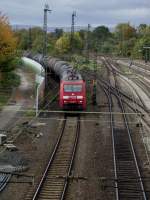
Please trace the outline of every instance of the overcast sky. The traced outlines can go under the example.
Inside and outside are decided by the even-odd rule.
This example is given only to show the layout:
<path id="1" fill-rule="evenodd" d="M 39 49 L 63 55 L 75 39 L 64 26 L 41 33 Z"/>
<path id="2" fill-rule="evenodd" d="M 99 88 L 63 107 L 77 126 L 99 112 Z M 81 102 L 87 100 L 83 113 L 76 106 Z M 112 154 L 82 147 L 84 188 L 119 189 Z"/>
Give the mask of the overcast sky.
<path id="1" fill-rule="evenodd" d="M 103 25 L 110 26 L 114 26 L 118 23 L 123 22 L 129 22 L 133 25 L 137 26 L 141 23 L 145 23 L 150 24 L 150 0 L 49 0 L 45 1 L 39 0 L 0 0 L 0 11 L 8 16 L 11 24 L 36 25 L 42 25 L 43 21 L 43 12 L 44 4 L 48 3 L 52 12 L 48 16 L 48 26 L 70 26 L 71 22 L 71 15 L 74 10 L 77 14 L 76 21 L 76 25 L 87 25 L 89 22 L 92 26 Z"/>

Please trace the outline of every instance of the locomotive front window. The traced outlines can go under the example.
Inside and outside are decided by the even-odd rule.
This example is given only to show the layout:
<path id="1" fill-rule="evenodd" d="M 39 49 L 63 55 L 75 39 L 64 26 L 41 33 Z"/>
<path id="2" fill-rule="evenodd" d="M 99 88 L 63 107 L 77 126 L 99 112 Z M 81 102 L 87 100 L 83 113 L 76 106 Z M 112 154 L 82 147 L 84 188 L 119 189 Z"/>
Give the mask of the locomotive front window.
<path id="1" fill-rule="evenodd" d="M 64 92 L 81 92 L 82 90 L 82 85 L 64 85 Z"/>

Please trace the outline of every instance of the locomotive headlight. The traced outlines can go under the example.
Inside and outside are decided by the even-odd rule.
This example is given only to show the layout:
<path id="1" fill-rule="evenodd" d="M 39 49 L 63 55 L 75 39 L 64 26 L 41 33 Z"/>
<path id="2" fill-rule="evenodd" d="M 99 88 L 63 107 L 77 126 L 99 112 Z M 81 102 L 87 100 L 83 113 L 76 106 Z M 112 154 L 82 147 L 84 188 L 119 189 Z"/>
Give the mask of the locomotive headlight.
<path id="1" fill-rule="evenodd" d="M 69 99 L 69 96 L 63 96 L 63 99 Z"/>
<path id="2" fill-rule="evenodd" d="M 83 96 L 77 96 L 77 99 L 83 99 Z"/>

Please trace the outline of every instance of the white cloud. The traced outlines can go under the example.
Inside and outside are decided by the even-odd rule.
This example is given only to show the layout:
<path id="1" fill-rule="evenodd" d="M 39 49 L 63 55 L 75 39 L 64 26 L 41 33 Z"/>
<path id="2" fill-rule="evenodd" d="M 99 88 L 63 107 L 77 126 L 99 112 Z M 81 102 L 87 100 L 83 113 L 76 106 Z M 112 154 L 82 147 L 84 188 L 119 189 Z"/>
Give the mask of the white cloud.
<path id="1" fill-rule="evenodd" d="M 108 0 L 52 0 L 43 0 L 12 0 L 14 1 L 8 0 L 0 0 L 0 9 L 2 12 L 7 14 L 9 18 L 11 23 L 16 24 L 42 25 L 43 21 L 43 10 L 45 2 L 49 3 L 50 9 L 52 9 L 52 13 L 48 17 L 49 26 L 69 26 L 71 23 L 71 14 L 73 10 L 77 11 L 76 25 L 86 25 L 89 23 L 96 25 L 104 24 L 108 25 L 108 24 L 112 25 L 116 24 L 120 22 L 126 22 L 130 21 L 133 24 L 137 25 L 141 23 L 149 23 L 150 14 L 150 0 Z"/>

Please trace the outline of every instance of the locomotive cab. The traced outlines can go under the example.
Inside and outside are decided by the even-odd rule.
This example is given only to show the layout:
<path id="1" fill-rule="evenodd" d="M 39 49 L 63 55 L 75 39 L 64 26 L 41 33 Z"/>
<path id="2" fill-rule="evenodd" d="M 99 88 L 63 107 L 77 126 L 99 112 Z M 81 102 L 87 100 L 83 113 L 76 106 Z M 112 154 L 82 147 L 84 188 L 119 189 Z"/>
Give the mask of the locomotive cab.
<path id="1" fill-rule="evenodd" d="M 61 81 L 60 86 L 60 96 L 59 103 L 61 108 L 64 109 L 74 109 L 85 110 L 86 108 L 86 99 L 85 81 L 81 80 L 77 80 L 79 81 Z"/>

